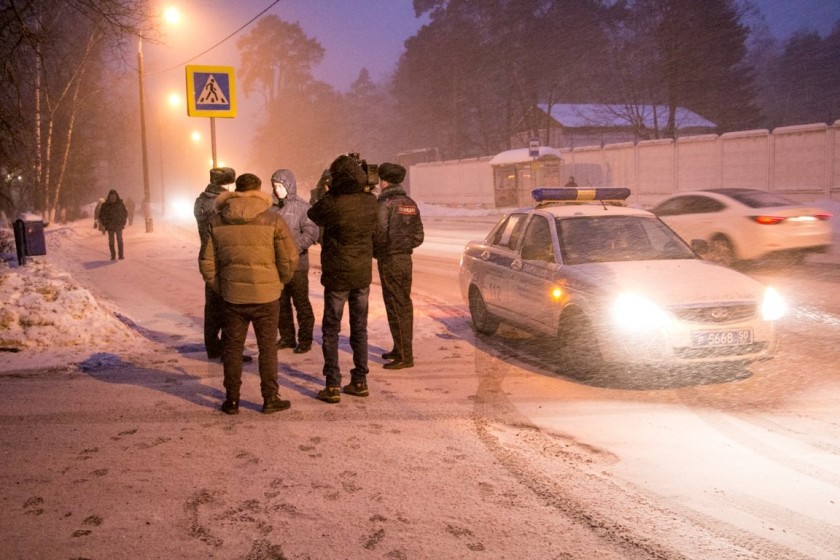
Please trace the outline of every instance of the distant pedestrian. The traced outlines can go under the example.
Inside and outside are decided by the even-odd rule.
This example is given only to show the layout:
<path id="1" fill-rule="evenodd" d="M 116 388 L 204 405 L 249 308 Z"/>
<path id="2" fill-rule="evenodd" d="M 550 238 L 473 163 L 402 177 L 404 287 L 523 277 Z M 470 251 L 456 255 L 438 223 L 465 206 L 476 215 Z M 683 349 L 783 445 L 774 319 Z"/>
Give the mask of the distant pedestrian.
<path id="1" fill-rule="evenodd" d="M 576 188 L 579 186 L 578 185 L 575 180 L 574 176 L 570 176 L 568 181 L 564 186 L 564 187 L 569 188 Z"/>
<path id="2" fill-rule="evenodd" d="M 249 325 L 253 325 L 259 351 L 260 388 L 263 399 L 262 412 L 266 414 L 288 409 L 292 404 L 287 400 L 281 400 L 278 391 L 277 370 L 278 364 L 274 338 L 278 328 L 279 299 L 284 283 L 292 278 L 298 263 L 298 252 L 292 236 L 282 217 L 272 206 L 270 195 L 260 191 L 261 181 L 256 175 L 246 173 L 236 178 L 236 191 L 219 193 L 215 203 L 216 213 L 210 220 L 208 242 L 202 247 L 199 257 L 199 269 L 206 283 L 219 293 L 225 301 L 223 314 L 222 357 L 226 397 L 220 409 L 227 414 L 238 414 L 242 373 L 242 356 Z"/>
<path id="3" fill-rule="evenodd" d="M 234 169 L 227 167 L 210 169 L 210 181 L 204 190 L 196 199 L 194 205 L 194 215 L 196 220 L 202 250 L 210 237 L 210 220 L 217 212 L 215 205 L 218 195 L 229 190 L 227 185 L 233 184 L 236 177 Z M 222 352 L 221 331 L 222 333 L 224 300 L 221 295 L 209 285 L 205 283 L 204 324 L 204 343 L 208 359 L 212 360 L 221 358 Z M 250 356 L 246 356 L 246 361 L 250 361 Z"/>
<path id="4" fill-rule="evenodd" d="M 94 229 L 98 229 L 104 236 L 105 230 L 102 226 L 100 219 L 101 208 L 105 201 L 105 198 L 99 198 L 95 207 L 94 212 Z"/>
<path id="5" fill-rule="evenodd" d="M 100 224 L 108 234 L 108 240 L 111 257 L 111 260 L 116 260 L 118 253 L 119 259 L 124 259 L 124 254 L 123 231 L 125 227 L 127 219 L 127 211 L 124 203 L 115 189 L 110 189 L 107 200 L 102 205 L 99 216 Z M 116 251 L 115 248 L 115 237 L 116 239 Z"/>
<path id="6" fill-rule="evenodd" d="M 128 224 L 129 226 L 133 225 L 133 221 L 135 213 L 136 208 L 135 207 L 135 203 L 130 196 L 126 198 L 125 203 L 128 215 Z"/>
<path id="7" fill-rule="evenodd" d="M 310 204 L 298 196 L 295 176 L 291 170 L 279 169 L 271 176 L 272 190 L 280 213 L 290 230 L 298 249 L 299 261 L 292 279 L 285 284 L 280 298 L 279 329 L 278 349 L 293 348 L 293 353 L 305 353 L 311 350 L 315 318 L 309 297 L 309 247 L 318 240 L 319 230 L 318 226 L 308 218 L 307 214 Z M 295 314 L 298 322 L 297 334 L 295 330 Z"/>
<path id="8" fill-rule="evenodd" d="M 374 240 L 374 256 L 377 260 L 378 269 L 387 318 L 393 342 L 393 349 L 382 356 L 392 361 L 383 365 L 384 369 L 399 369 L 413 367 L 413 304 L 411 299 L 412 279 L 412 251 L 424 241 L 424 232 L 419 210 L 415 201 L 408 196 L 402 186 L 406 171 L 404 167 L 391 163 L 384 163 L 379 166 L 379 173 L 381 192 L 378 198 L 378 217 Z"/>
<path id="9" fill-rule="evenodd" d="M 321 256 L 321 282 L 324 287 L 324 308 L 322 324 L 322 348 L 324 359 L 323 373 L 326 379 L 326 387 L 318 393 L 318 398 L 329 403 L 340 402 L 341 377 L 338 354 L 339 336 L 345 303 L 349 306 L 350 338 L 354 366 L 351 370 L 351 382 L 344 387 L 344 393 L 365 398 L 369 393 L 366 381 L 368 372 L 368 339 L 367 328 L 369 295 L 372 278 L 372 238 L 377 216 L 377 204 L 375 195 L 365 191 L 368 176 L 351 156 L 341 155 L 330 166 L 330 183 L 325 193 L 308 212 L 308 216 L 323 229 Z"/>

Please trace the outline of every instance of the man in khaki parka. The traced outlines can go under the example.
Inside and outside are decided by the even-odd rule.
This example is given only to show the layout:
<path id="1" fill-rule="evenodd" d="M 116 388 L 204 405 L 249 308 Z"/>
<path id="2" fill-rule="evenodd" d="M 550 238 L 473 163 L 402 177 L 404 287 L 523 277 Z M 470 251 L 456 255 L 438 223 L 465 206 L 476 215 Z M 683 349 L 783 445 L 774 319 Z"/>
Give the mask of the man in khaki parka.
<path id="1" fill-rule="evenodd" d="M 242 356 L 249 323 L 253 323 L 259 351 L 258 361 L 263 401 L 262 412 L 266 414 L 288 409 L 291 402 L 279 398 L 277 376 L 277 353 L 275 345 L 275 334 L 278 328 L 279 299 L 284 283 L 291 279 L 298 264 L 298 251 L 292 235 L 283 219 L 273 206 L 270 195 L 260 191 L 261 181 L 256 175 L 246 173 L 237 177 L 235 192 L 221 192 L 216 199 L 217 214 L 209 221 L 210 238 L 201 251 L 199 258 L 199 268 L 206 283 L 219 293 L 224 300 L 222 335 L 222 357 L 226 398 L 220 409 L 227 414 L 238 414 L 242 371 Z"/>

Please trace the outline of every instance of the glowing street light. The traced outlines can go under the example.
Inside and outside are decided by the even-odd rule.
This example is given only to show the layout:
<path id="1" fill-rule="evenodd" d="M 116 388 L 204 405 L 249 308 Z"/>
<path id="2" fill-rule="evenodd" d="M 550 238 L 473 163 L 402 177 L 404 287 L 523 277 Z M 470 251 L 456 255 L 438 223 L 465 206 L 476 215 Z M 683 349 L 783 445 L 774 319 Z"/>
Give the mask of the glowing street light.
<path id="1" fill-rule="evenodd" d="M 146 227 L 146 232 L 149 233 L 153 231 L 153 220 L 151 210 L 151 200 L 149 180 L 149 174 L 148 153 L 146 137 L 144 72 L 143 67 L 142 37 L 138 37 L 138 76 L 140 108 L 141 147 L 142 155 L 142 160 L 143 182 L 144 192 L 143 209 Z M 177 9 L 171 6 L 164 11 L 164 21 L 168 23 L 177 23 L 180 19 L 180 15 Z"/>
<path id="2" fill-rule="evenodd" d="M 145 222 L 146 233 L 153 232 L 153 220 L 151 212 L 151 204 L 148 163 L 148 154 L 146 138 L 145 111 L 145 97 L 143 71 L 142 37 L 138 39 L 138 76 L 139 88 L 141 143 L 144 198 L 142 204 Z"/>

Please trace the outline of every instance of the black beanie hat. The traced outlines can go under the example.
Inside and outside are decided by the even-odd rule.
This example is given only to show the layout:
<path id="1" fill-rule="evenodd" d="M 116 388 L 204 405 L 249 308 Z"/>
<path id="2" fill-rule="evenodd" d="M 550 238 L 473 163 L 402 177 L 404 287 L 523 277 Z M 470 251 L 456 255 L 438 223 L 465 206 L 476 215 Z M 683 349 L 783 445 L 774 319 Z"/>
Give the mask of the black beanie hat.
<path id="1" fill-rule="evenodd" d="M 391 184 L 401 184 L 405 178 L 406 170 L 402 165 L 385 162 L 380 165 L 378 169 L 379 177 L 382 180 L 386 181 Z"/>
<path id="2" fill-rule="evenodd" d="M 261 186 L 261 180 L 256 175 L 249 173 L 245 173 L 236 178 L 236 185 L 235 190 L 238 192 L 242 192 L 254 190 L 259 190 Z"/>

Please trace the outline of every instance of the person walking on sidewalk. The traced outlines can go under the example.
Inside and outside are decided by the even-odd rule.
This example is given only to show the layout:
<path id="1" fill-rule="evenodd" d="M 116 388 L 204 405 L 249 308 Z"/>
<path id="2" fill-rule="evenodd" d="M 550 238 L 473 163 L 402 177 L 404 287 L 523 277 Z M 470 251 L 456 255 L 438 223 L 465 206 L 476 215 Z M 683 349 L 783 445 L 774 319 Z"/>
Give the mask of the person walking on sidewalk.
<path id="1" fill-rule="evenodd" d="M 296 178 L 292 171 L 287 169 L 279 169 L 271 176 L 272 190 L 280 213 L 290 230 L 298 248 L 299 260 L 293 278 L 285 284 L 280 297 L 279 332 L 278 349 L 293 348 L 293 353 L 305 353 L 311 351 L 315 318 L 309 296 L 309 261 L 308 248 L 319 239 L 319 227 L 307 217 L 307 212 L 310 207 L 309 203 L 297 195 Z M 298 324 L 298 330 L 296 335 L 295 328 L 295 313 Z"/>
<path id="2" fill-rule="evenodd" d="M 274 338 L 278 327 L 279 299 L 284 283 L 291 279 L 298 264 L 298 252 L 291 233 L 280 215 L 272 205 L 270 195 L 260 191 L 261 181 L 256 175 L 246 173 L 236 178 L 236 191 L 219 193 L 215 205 L 218 212 L 211 218 L 209 226 L 210 236 L 199 255 L 199 269 L 206 283 L 212 286 L 224 299 L 222 339 L 222 357 L 226 397 L 220 409 L 226 414 L 238 414 L 242 373 L 242 355 L 249 326 L 252 322 L 259 351 L 258 362 L 263 403 L 262 412 L 266 414 L 288 409 L 291 405 L 290 401 L 280 399 L 278 392 L 277 370 L 278 364 Z"/>
<path id="3" fill-rule="evenodd" d="M 381 190 L 378 200 L 378 218 L 374 238 L 374 257 L 376 258 L 388 323 L 393 342 L 393 349 L 382 357 L 392 361 L 383 365 L 384 369 L 399 369 L 413 367 L 413 304 L 411 299 L 412 279 L 412 252 L 424 241 L 424 232 L 419 210 L 415 201 L 408 196 L 402 186 L 406 171 L 401 165 L 385 162 L 378 167 Z"/>
<path id="4" fill-rule="evenodd" d="M 368 304 L 372 274 L 372 237 L 377 215 L 376 197 L 365 190 L 367 175 L 354 158 L 343 154 L 331 163 L 329 188 L 308 212 L 309 218 L 323 229 L 321 257 L 321 282 L 324 287 L 324 308 L 322 324 L 322 350 L 324 358 L 323 373 L 326 379 L 326 387 L 318 393 L 318 399 L 330 403 L 340 403 L 341 375 L 338 354 L 339 336 L 345 303 L 349 306 L 350 336 L 354 367 L 351 371 L 351 383 L 344 387 L 345 393 L 366 398 L 369 393 L 366 381 L 368 372 L 368 340 L 367 336 Z"/>
<path id="5" fill-rule="evenodd" d="M 131 196 L 129 196 L 125 201 L 127 212 L 128 222 L 128 226 L 132 226 L 135 213 L 136 206 Z"/>
<path id="6" fill-rule="evenodd" d="M 124 253 L 123 230 L 125 228 L 127 220 L 127 210 L 124 203 L 115 189 L 111 189 L 106 200 L 101 206 L 99 218 L 103 231 L 107 231 L 111 260 L 116 260 L 118 254 L 119 259 L 124 259 Z M 116 251 L 115 248 L 115 236 L 116 238 Z"/>

